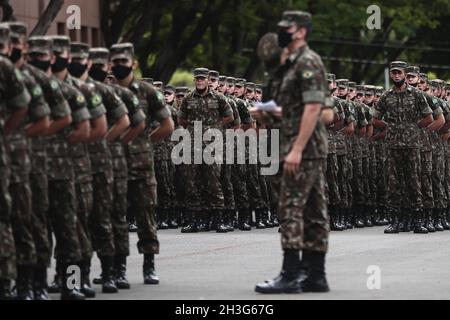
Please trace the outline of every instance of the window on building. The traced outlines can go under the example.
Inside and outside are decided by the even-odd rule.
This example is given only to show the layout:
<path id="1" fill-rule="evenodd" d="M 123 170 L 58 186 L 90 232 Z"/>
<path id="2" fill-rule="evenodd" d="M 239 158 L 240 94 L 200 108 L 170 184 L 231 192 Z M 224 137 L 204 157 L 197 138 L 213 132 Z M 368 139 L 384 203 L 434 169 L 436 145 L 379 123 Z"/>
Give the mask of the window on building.
<path id="1" fill-rule="evenodd" d="M 82 26 L 81 29 L 81 42 L 87 43 L 89 42 L 88 37 L 88 28 L 84 26 Z"/>
<path id="2" fill-rule="evenodd" d="M 92 28 L 91 33 L 92 46 L 94 47 L 98 47 L 100 45 L 99 32 L 97 28 Z"/>
<path id="3" fill-rule="evenodd" d="M 65 23 L 57 23 L 57 34 L 60 35 L 65 35 L 66 31 L 65 30 Z"/>
<path id="4" fill-rule="evenodd" d="M 78 41 L 77 35 L 77 31 L 76 29 L 73 29 L 69 30 L 69 36 L 71 41 Z"/>

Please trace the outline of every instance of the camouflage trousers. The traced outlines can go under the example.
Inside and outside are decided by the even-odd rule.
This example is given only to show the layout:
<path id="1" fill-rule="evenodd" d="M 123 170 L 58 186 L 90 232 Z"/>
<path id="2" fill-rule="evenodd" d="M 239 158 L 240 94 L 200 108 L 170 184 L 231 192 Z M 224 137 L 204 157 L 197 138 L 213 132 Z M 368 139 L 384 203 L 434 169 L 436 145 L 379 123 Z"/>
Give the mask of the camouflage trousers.
<path id="1" fill-rule="evenodd" d="M 0 179 L 0 279 L 8 279 L 12 280 L 16 278 L 17 275 L 16 270 L 16 251 L 11 223 L 11 203 L 12 201 L 9 192 L 9 170 L 0 168 L 2 179 Z"/>
<path id="2" fill-rule="evenodd" d="M 76 195 L 74 182 L 71 180 L 49 180 L 49 212 L 48 217 L 51 230 L 54 232 L 56 241 L 55 257 L 61 264 L 72 263 L 78 263 L 81 259 L 81 251 L 77 228 L 76 199 Z M 51 241 L 51 233 L 49 233 L 49 238 Z"/>
<path id="3" fill-rule="evenodd" d="M 174 166 L 171 160 L 155 160 L 154 164 L 155 166 L 155 173 L 157 184 L 158 208 L 165 209 L 169 209 L 177 207 L 176 201 L 176 197 L 174 179 L 174 175 L 175 171 Z"/>
<path id="4" fill-rule="evenodd" d="M 132 211 L 134 216 L 135 216 L 138 227 L 138 239 L 137 247 L 140 254 L 159 254 L 159 242 L 157 236 L 157 226 L 155 218 L 155 209 L 157 202 L 157 187 L 151 178 L 144 179 L 128 180 L 128 189 L 127 193 L 128 211 Z"/>
<path id="5" fill-rule="evenodd" d="M 113 201 L 111 211 L 111 219 L 113 231 L 115 252 L 116 255 L 122 255 L 129 256 L 129 239 L 128 224 L 126 219 L 127 211 L 127 195 L 128 183 L 126 177 L 114 177 L 113 196 Z"/>
<path id="6" fill-rule="evenodd" d="M 328 154 L 327 161 L 326 179 L 325 182 L 326 192 L 325 192 L 328 205 L 335 208 L 338 207 L 341 202 L 338 180 L 337 175 L 338 177 L 338 159 L 336 153 Z"/>
<path id="7" fill-rule="evenodd" d="M 450 208 L 450 149 L 449 151 L 450 147 L 448 144 L 447 147 L 447 151 L 445 155 L 445 176 L 444 183 L 446 192 L 447 200 L 447 208 Z M 448 143 L 450 142 L 445 142 Z"/>
<path id="8" fill-rule="evenodd" d="M 390 209 L 398 212 L 400 208 L 407 208 L 415 210 L 418 210 L 422 208 L 422 197 L 420 180 L 419 175 L 420 157 L 420 153 L 419 149 L 390 149 L 388 152 L 388 205 Z"/>
<path id="9" fill-rule="evenodd" d="M 266 176 L 262 175 L 260 170 L 262 166 L 258 166 L 258 175 L 261 192 L 265 207 L 270 208 L 270 198 L 268 185 L 267 181 Z"/>
<path id="10" fill-rule="evenodd" d="M 340 203 L 339 204 L 339 208 L 349 208 L 349 198 L 348 183 L 349 185 L 348 178 L 349 172 L 347 164 L 347 156 L 344 154 L 338 154 L 337 157 L 337 182 L 338 186 Z M 328 167 L 327 170 L 328 172 Z"/>
<path id="11" fill-rule="evenodd" d="M 267 207 L 267 205 L 264 200 L 259 179 L 259 170 L 257 164 L 247 164 L 246 169 L 246 177 L 247 191 L 250 205 L 250 209 L 254 210 Z"/>
<path id="12" fill-rule="evenodd" d="M 113 184 L 114 180 L 112 167 L 103 172 L 94 174 L 92 183 L 93 187 L 93 207 L 89 219 L 89 223 L 93 248 L 99 257 L 107 257 L 114 256 L 115 252 L 113 231 L 111 213 L 113 198 Z"/>
<path id="13" fill-rule="evenodd" d="M 91 238 L 91 233 L 89 229 L 89 219 L 92 211 L 93 205 L 93 189 L 92 182 L 84 182 L 80 183 L 76 183 L 75 187 L 77 200 L 77 205 L 76 209 L 77 213 L 77 231 L 79 239 L 80 247 L 81 251 L 82 259 L 86 261 L 90 261 L 93 254 L 93 250 Z"/>
<path id="14" fill-rule="evenodd" d="M 37 262 L 37 266 L 42 267 L 46 267 L 50 266 L 51 252 L 51 245 L 49 240 L 48 223 L 48 217 L 47 219 L 49 205 L 48 188 L 48 177 L 44 174 L 32 174 L 30 177 L 30 184 L 32 192 L 32 216 L 33 236 L 36 248 Z"/>
<path id="15" fill-rule="evenodd" d="M 433 170 L 433 160 L 432 151 L 420 152 L 420 173 L 421 187 L 423 207 L 427 209 L 431 209 L 434 208 L 433 184 L 432 180 Z"/>
<path id="16" fill-rule="evenodd" d="M 175 165 L 175 172 L 174 181 L 176 198 L 176 202 L 178 206 L 178 207 L 183 208 L 186 206 L 186 186 L 187 176 L 186 165 L 182 164 L 178 165 Z"/>
<path id="17" fill-rule="evenodd" d="M 445 192 L 444 182 L 445 168 L 445 153 L 444 146 L 441 140 L 437 140 L 439 141 L 435 141 L 434 145 L 432 159 L 433 157 L 432 174 L 432 178 L 433 192 L 434 202 L 435 208 L 441 209 L 446 207 L 447 200 Z"/>
<path id="18" fill-rule="evenodd" d="M 387 204 L 387 175 L 386 156 L 386 152 L 385 145 L 377 142 L 373 146 L 372 158 L 370 164 L 370 170 L 371 174 L 369 178 L 370 185 L 372 198 L 375 206 L 378 207 L 386 208 Z"/>
<path id="19" fill-rule="evenodd" d="M 281 229 L 281 244 L 283 249 L 305 250 L 324 252 L 328 251 L 328 238 L 330 229 L 325 194 L 325 183 L 326 159 L 321 160 L 303 160 L 300 166 L 300 171 L 295 177 L 289 176 L 284 172 L 283 173 L 280 196 L 279 214 Z"/>
<path id="20" fill-rule="evenodd" d="M 364 206 L 366 203 L 364 192 L 364 184 L 363 169 L 363 165 L 362 158 L 353 158 L 352 161 L 352 166 L 353 174 L 351 182 L 352 198 L 352 206 L 355 207 Z"/>
<path id="21" fill-rule="evenodd" d="M 16 259 L 17 265 L 30 266 L 35 265 L 37 261 L 35 242 L 33 236 L 32 213 L 31 202 L 32 198 L 30 184 L 29 180 L 27 181 L 19 182 L 10 184 L 9 189 L 12 198 L 11 221 L 16 249 Z"/>
<path id="22" fill-rule="evenodd" d="M 222 164 L 221 167 L 220 180 L 223 193 L 224 197 L 224 209 L 231 210 L 235 210 L 236 206 L 234 193 L 232 181 L 232 170 L 234 166 L 231 164 Z"/>
<path id="23" fill-rule="evenodd" d="M 231 181 L 232 183 L 235 202 L 236 209 L 238 210 L 249 209 L 249 202 L 247 190 L 246 179 L 245 180 L 246 174 L 246 164 L 233 164 L 231 174 Z"/>
<path id="24" fill-rule="evenodd" d="M 282 175 L 282 168 L 280 167 L 277 173 L 274 175 L 267 176 L 267 180 L 269 188 L 270 202 L 270 209 L 273 210 L 277 211 L 279 202 L 281 185 Z"/>
<path id="25" fill-rule="evenodd" d="M 362 161 L 363 181 L 362 180 L 363 186 L 363 192 L 365 200 L 366 205 L 369 206 L 374 206 L 375 204 L 374 196 L 371 191 L 370 184 L 370 177 L 373 175 L 370 170 L 371 165 L 370 162 L 371 159 L 368 154 L 368 156 L 363 156 Z"/>
<path id="26" fill-rule="evenodd" d="M 205 164 L 191 164 L 186 166 L 187 181 L 186 190 L 186 208 L 196 211 L 207 210 L 220 210 L 224 208 L 224 197 L 220 180 L 220 174 L 221 172 L 220 165 L 214 164 L 209 165 Z"/>

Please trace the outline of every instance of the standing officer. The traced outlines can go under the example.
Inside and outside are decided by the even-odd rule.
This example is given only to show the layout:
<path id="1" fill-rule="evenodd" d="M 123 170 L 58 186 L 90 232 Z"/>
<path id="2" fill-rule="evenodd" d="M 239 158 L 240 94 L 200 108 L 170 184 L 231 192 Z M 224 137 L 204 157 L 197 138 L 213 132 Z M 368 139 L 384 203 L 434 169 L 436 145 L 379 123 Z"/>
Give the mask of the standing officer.
<path id="1" fill-rule="evenodd" d="M 265 293 L 300 292 L 305 291 L 321 292 L 330 291 L 325 276 L 325 255 L 328 248 L 329 221 L 325 196 L 325 175 L 328 147 L 326 126 L 319 120 L 327 92 L 326 74 L 321 58 L 309 48 L 306 41 L 312 28 L 311 14 L 299 11 L 286 11 L 280 24 L 278 39 L 280 47 L 285 48 L 285 55 L 280 67 L 283 71 L 278 94 L 274 98 L 282 108 L 281 156 L 283 160 L 283 175 L 280 195 L 281 243 L 285 254 L 281 274 L 274 279 L 257 285 L 255 291 Z M 302 259 L 303 265 L 309 267 L 306 276 L 301 271 L 300 250 L 303 250 Z"/>

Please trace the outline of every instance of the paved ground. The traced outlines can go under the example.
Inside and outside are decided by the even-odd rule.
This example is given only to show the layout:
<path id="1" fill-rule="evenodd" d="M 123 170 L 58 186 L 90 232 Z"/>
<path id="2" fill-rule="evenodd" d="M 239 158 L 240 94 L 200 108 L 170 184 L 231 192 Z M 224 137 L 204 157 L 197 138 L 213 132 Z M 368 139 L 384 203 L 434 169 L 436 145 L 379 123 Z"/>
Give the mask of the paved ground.
<path id="1" fill-rule="evenodd" d="M 128 277 L 132 285 L 131 290 L 123 290 L 118 294 L 108 295 L 100 293 L 100 287 L 96 286 L 99 299 L 248 299 L 427 299 L 450 299 L 450 231 L 424 235 L 407 234 L 387 235 L 383 234 L 383 227 L 370 228 L 331 233 L 330 242 L 330 250 L 327 256 L 327 273 L 330 286 L 332 291 L 325 294 L 266 295 L 256 294 L 253 290 L 256 283 L 277 275 L 281 265 L 281 253 L 279 235 L 276 229 L 256 230 L 249 232 L 236 231 L 232 233 L 218 234 L 213 232 L 196 234 L 182 234 L 177 230 L 159 231 L 161 254 L 157 256 L 156 266 L 161 282 L 158 286 L 142 285 L 142 256 L 138 255 L 135 244 L 137 240 L 136 234 L 131 234 L 132 253 L 128 260 Z M 368 290 L 367 285 L 368 274 L 366 269 L 372 265 L 379 266 L 381 273 L 381 290 Z M 95 258 L 93 262 L 93 275 L 99 274 L 99 261 Z"/>

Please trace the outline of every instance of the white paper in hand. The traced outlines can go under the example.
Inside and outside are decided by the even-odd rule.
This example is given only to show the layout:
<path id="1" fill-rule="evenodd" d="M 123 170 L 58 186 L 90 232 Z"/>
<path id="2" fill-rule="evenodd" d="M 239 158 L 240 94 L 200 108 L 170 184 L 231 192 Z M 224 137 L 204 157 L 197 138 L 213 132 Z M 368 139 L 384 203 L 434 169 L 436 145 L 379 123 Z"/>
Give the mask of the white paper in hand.
<path id="1" fill-rule="evenodd" d="M 271 101 L 263 102 L 259 102 L 254 104 L 254 107 L 259 110 L 269 112 L 273 112 L 277 110 L 277 103 L 273 100 L 269 100 Z"/>

